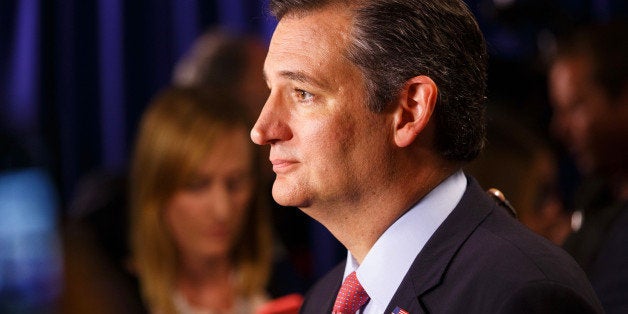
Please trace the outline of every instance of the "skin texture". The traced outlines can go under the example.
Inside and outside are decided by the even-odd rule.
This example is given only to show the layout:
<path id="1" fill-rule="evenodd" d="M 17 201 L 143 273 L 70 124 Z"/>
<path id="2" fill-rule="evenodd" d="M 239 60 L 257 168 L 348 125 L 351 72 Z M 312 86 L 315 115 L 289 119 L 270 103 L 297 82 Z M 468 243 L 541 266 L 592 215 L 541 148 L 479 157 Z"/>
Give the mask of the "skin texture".
<path id="1" fill-rule="evenodd" d="M 251 168 L 251 150 L 247 143 L 246 130 L 241 128 L 236 130 L 227 131 L 217 142 L 214 149 L 200 166 L 194 178 L 174 194 L 167 205 L 165 211 L 165 218 L 182 257 L 184 267 L 193 267 L 198 264 L 203 264 L 209 261 L 226 261 L 241 231 L 253 190 L 253 184 L 250 176 Z"/>
<path id="2" fill-rule="evenodd" d="M 367 108 L 367 95 L 364 77 L 357 67 L 344 57 L 352 22 L 351 11 L 346 7 L 327 7 L 304 15 L 290 15 L 282 18 L 274 33 L 264 67 L 265 77 L 271 93 L 251 133 L 252 140 L 259 145 L 271 145 L 270 158 L 276 177 L 272 191 L 274 199 L 281 205 L 296 206 L 321 223 L 361 261 L 378 237 L 414 203 L 452 172 L 453 168 L 436 155 L 431 147 L 433 125 L 429 122 L 437 98 L 437 87 L 430 78 L 423 76 L 411 78 L 402 88 L 396 100 L 383 113 L 374 113 Z"/>

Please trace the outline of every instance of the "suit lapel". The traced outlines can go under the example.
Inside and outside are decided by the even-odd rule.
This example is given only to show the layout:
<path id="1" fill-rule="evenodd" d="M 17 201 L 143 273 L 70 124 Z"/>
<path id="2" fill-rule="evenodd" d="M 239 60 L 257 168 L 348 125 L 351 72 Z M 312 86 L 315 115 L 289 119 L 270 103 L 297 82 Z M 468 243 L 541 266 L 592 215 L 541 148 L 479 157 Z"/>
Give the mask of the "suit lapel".
<path id="1" fill-rule="evenodd" d="M 306 296 L 307 304 L 304 304 L 300 311 L 301 314 L 310 314 L 331 313 L 333 308 L 334 303 L 342 282 L 346 261 L 340 263 L 333 269 L 316 283 L 316 284 Z"/>
<path id="2" fill-rule="evenodd" d="M 326 299 L 322 300 L 321 300 L 322 308 L 326 308 L 327 309 L 326 313 L 330 313 L 332 312 L 336 297 L 337 296 L 339 291 L 342 284 L 342 275 L 338 278 L 340 278 L 330 291 L 332 291 L 332 293 L 328 295 Z"/>
<path id="3" fill-rule="evenodd" d="M 425 293 L 434 289 L 439 285 L 451 261 L 461 246 L 490 212 L 494 205 L 477 183 L 472 177 L 467 177 L 468 182 L 466 190 L 460 202 L 427 242 L 413 263 L 387 308 L 386 313 L 390 313 L 398 306 L 412 314 L 427 312 L 421 298 Z"/>

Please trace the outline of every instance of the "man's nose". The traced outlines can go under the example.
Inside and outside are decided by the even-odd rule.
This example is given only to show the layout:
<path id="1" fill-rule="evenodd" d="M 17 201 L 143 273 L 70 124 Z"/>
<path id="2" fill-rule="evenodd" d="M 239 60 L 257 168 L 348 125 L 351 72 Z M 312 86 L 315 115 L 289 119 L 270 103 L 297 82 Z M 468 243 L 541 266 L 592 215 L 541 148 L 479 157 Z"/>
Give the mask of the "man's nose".
<path id="1" fill-rule="evenodd" d="M 264 109 L 262 109 L 262 111 L 251 131 L 250 136 L 252 140 L 255 144 L 261 145 L 265 145 L 267 141 L 266 140 L 266 136 L 265 127 L 262 120 L 262 114 L 264 113 Z M 264 108 L 266 107 L 265 105 Z"/>
<path id="2" fill-rule="evenodd" d="M 289 118 L 289 110 L 283 106 L 280 97 L 277 96 L 271 93 L 264 106 L 257 120 L 250 133 L 250 136 L 254 143 L 261 145 L 272 144 L 279 141 L 284 141 L 290 139 L 292 135 L 290 128 L 287 122 Z"/>

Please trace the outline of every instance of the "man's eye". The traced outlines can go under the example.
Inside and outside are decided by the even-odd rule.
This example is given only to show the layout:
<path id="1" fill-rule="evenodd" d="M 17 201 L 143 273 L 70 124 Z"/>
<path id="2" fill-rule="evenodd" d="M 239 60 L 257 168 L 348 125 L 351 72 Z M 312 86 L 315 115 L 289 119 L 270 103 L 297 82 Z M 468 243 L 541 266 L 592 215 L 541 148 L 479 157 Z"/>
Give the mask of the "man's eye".
<path id="1" fill-rule="evenodd" d="M 295 97 L 298 101 L 303 102 L 312 101 L 314 96 L 314 95 L 304 90 L 300 89 L 295 89 L 294 92 Z"/>

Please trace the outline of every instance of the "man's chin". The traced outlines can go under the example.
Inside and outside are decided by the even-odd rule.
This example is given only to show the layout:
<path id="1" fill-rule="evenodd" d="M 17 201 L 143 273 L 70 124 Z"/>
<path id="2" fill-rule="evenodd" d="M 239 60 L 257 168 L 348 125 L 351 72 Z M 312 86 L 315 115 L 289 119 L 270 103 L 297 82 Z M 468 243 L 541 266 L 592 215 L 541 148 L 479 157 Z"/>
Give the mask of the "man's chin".
<path id="1" fill-rule="evenodd" d="M 298 207 L 300 208 L 309 206 L 309 201 L 304 196 L 297 192 L 297 189 L 292 188 L 281 187 L 277 186 L 277 182 L 273 185 L 272 194 L 273 198 L 275 202 L 282 206 L 291 207 Z"/>

